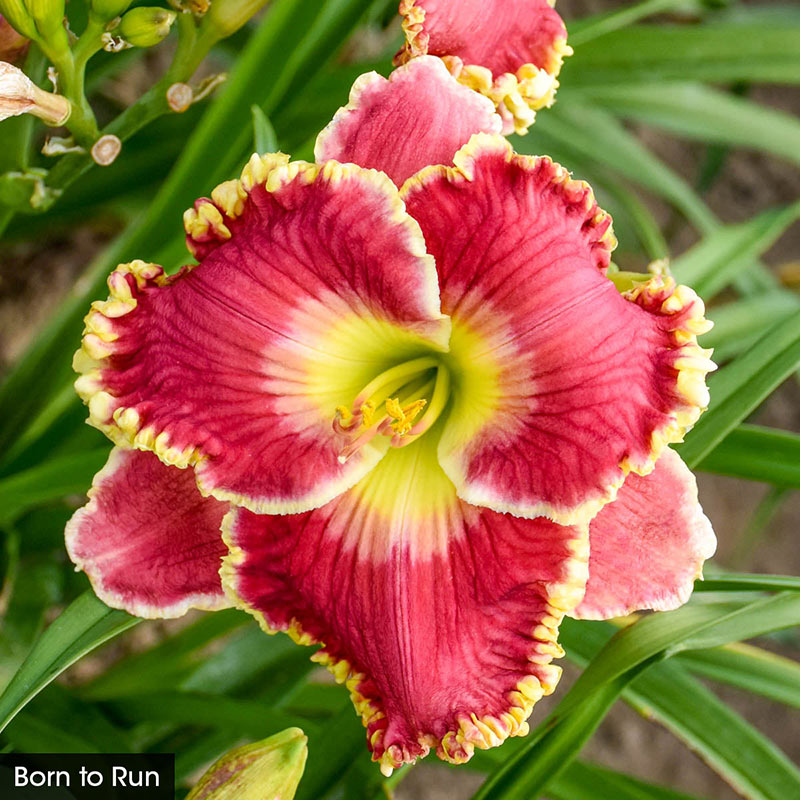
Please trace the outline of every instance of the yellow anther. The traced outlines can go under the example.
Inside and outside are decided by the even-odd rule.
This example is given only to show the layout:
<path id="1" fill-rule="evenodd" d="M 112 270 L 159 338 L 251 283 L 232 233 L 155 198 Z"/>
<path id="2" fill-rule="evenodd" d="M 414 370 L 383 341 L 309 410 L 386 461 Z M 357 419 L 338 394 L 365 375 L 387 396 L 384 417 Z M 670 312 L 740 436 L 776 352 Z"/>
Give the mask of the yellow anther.
<path id="1" fill-rule="evenodd" d="M 342 428 L 346 429 L 352 426 L 354 422 L 354 417 L 350 410 L 344 405 L 336 406 L 336 418 Z"/>
<path id="2" fill-rule="evenodd" d="M 410 431 L 413 425 L 413 421 L 423 409 L 428 402 L 424 399 L 419 399 L 401 408 L 399 398 L 388 398 L 386 401 L 386 410 L 389 416 L 395 420 L 391 425 L 392 430 L 401 437 Z"/>
<path id="3" fill-rule="evenodd" d="M 360 406 L 360 410 L 362 415 L 362 426 L 366 428 L 370 427 L 374 420 L 375 410 L 375 406 L 373 402 L 367 401 Z"/>

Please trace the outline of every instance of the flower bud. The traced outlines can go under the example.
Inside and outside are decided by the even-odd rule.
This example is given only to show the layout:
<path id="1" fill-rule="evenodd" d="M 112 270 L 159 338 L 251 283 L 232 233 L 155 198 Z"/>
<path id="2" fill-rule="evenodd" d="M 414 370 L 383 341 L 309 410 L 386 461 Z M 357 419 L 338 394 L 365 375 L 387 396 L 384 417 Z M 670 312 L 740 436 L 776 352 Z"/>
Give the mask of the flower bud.
<path id="1" fill-rule="evenodd" d="M 171 26 L 176 18 L 176 13 L 159 7 L 137 7 L 127 12 L 123 17 L 118 28 L 115 30 L 124 40 L 137 47 L 149 47 L 158 44 L 169 34 Z"/>
<path id="2" fill-rule="evenodd" d="M 0 14 L 0 60 L 13 64 L 20 60 L 25 54 L 29 45 L 29 40 L 23 36 Z"/>
<path id="3" fill-rule="evenodd" d="M 67 121 L 71 111 L 70 102 L 63 96 L 41 90 L 18 68 L 5 62 L 0 62 L 0 121 L 13 116 L 29 113 L 40 118 L 48 125 L 57 126 Z"/>
<path id="4" fill-rule="evenodd" d="M 203 27 L 214 32 L 216 39 L 222 39 L 231 35 L 240 28 L 266 4 L 267 0 L 213 0 L 203 19 Z"/>
<path id="5" fill-rule="evenodd" d="M 65 13 L 65 0 L 26 0 L 29 12 L 35 23 L 38 32 L 43 39 L 49 40 L 63 34 L 64 28 L 63 24 Z"/>
<path id="6" fill-rule="evenodd" d="M 289 728 L 265 740 L 234 749 L 226 754 L 211 766 L 185 800 L 272 800 L 276 798 L 291 800 L 294 796 L 305 766 L 307 754 L 307 739 L 302 730 L 295 728 Z"/>
<path id="7" fill-rule="evenodd" d="M 123 14 L 131 4 L 132 0 L 91 0 L 91 9 L 97 18 L 103 21 L 110 21 Z"/>
<path id="8" fill-rule="evenodd" d="M 5 22 L 10 24 L 18 33 L 27 38 L 34 38 L 36 35 L 36 27 L 33 19 L 22 0 L 0 0 L 0 11 L 5 19 Z"/>

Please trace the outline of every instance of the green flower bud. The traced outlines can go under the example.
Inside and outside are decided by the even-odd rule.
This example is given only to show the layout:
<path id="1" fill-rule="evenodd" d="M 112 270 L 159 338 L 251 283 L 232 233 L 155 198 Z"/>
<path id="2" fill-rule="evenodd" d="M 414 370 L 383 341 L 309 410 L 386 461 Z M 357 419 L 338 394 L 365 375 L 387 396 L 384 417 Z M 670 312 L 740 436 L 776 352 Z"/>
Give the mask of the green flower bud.
<path id="1" fill-rule="evenodd" d="M 213 0 L 203 19 L 203 28 L 214 32 L 214 38 L 218 40 L 230 36 L 241 27 L 266 4 L 267 0 Z"/>
<path id="2" fill-rule="evenodd" d="M 27 0 L 27 7 L 35 23 L 39 34 L 47 41 L 61 35 L 64 30 L 63 22 L 65 14 L 65 0 Z"/>
<path id="3" fill-rule="evenodd" d="M 123 17 L 118 27 L 114 32 L 132 45 L 139 47 L 149 47 L 158 44 L 169 34 L 170 28 L 176 18 L 176 13 L 159 7 L 138 7 L 127 12 Z"/>
<path id="4" fill-rule="evenodd" d="M 0 11 L 5 19 L 18 33 L 27 38 L 34 38 L 36 35 L 36 27 L 33 19 L 22 0 L 0 0 Z"/>
<path id="5" fill-rule="evenodd" d="M 211 766 L 185 800 L 265 800 L 275 798 L 282 800 L 291 800 L 294 796 L 305 766 L 307 754 L 307 739 L 302 730 L 295 728 L 289 728 L 265 740 L 234 749 L 226 754 Z"/>
<path id="6" fill-rule="evenodd" d="M 123 14 L 131 4 L 132 0 L 91 0 L 91 10 L 97 18 L 105 22 L 109 21 Z"/>

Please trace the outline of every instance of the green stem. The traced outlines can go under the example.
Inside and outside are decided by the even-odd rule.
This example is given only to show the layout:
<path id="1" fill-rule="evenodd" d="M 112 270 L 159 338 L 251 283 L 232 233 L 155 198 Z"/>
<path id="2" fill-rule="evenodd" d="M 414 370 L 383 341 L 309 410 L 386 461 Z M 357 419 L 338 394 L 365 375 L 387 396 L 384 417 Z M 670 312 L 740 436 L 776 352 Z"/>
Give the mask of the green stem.
<path id="1" fill-rule="evenodd" d="M 114 134 L 123 142 L 157 118 L 170 111 L 165 95 L 172 84 L 188 80 L 217 40 L 209 36 L 199 38 L 192 15 L 181 13 L 178 17 L 178 44 L 173 62 L 162 78 L 133 104 L 126 109 L 103 130 L 103 134 Z M 62 190 L 87 171 L 94 164 L 88 154 L 72 154 L 62 158 L 50 172 L 48 178 L 48 186 Z"/>

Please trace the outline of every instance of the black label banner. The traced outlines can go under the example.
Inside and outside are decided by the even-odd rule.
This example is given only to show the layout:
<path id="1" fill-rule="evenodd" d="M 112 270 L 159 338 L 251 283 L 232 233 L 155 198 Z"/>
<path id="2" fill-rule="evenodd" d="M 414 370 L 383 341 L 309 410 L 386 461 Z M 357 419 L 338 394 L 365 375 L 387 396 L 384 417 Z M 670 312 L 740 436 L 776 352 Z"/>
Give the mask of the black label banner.
<path id="1" fill-rule="evenodd" d="M 0 799 L 5 800 L 174 800 L 174 754 L 0 754 Z"/>

